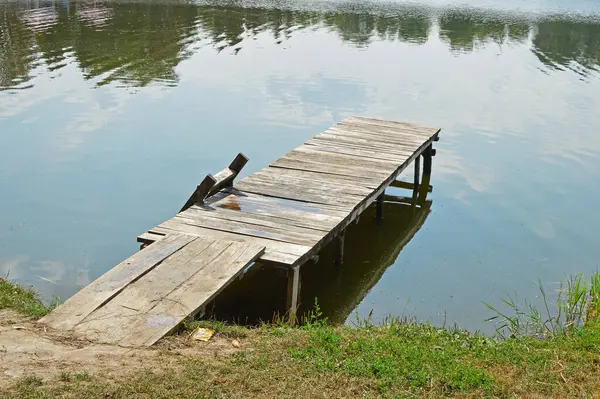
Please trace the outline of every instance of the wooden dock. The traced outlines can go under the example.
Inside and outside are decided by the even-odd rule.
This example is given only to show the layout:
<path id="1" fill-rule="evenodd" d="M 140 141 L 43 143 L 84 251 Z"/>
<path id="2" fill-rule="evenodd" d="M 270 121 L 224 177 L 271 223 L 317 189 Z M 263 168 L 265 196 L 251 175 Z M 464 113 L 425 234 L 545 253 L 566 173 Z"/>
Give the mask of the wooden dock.
<path id="1" fill-rule="evenodd" d="M 185 318 L 196 313 L 256 260 L 288 269 L 288 308 L 293 319 L 297 308 L 300 286 L 300 266 L 315 257 L 324 246 L 336 238 L 338 264 L 343 260 L 345 227 L 357 220 L 365 209 L 375 203 L 379 220 L 383 217 L 384 192 L 414 160 L 415 169 L 413 186 L 415 196 L 420 187 L 429 187 L 434 141 L 438 141 L 439 129 L 410 124 L 352 116 L 314 137 L 265 168 L 235 183 L 233 181 L 248 160 L 240 153 L 229 167 L 214 175 L 208 175 L 195 190 L 178 214 L 137 237 L 143 248 L 83 289 L 40 321 L 53 327 L 76 331 L 92 340 L 128 346 L 151 345 L 178 325 Z M 421 183 L 421 157 L 423 161 L 423 174 Z"/>

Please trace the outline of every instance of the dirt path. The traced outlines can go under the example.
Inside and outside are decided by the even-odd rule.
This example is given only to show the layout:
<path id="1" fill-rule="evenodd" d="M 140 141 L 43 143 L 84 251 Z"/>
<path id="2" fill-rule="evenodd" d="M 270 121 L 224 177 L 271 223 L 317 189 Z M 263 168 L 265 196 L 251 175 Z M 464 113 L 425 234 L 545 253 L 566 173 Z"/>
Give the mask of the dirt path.
<path id="1" fill-rule="evenodd" d="M 212 358 L 230 354 L 236 350 L 227 339 L 216 337 L 206 343 L 202 342 L 191 343 L 184 337 L 173 337 L 162 340 L 152 349 L 134 349 L 108 345 L 101 345 L 82 340 L 69 333 L 51 330 L 38 324 L 33 320 L 9 310 L 0 310 L 0 388 L 10 385 L 18 378 L 27 375 L 33 375 L 46 379 L 54 379 L 62 373 L 86 373 L 103 375 L 110 378 L 116 377 L 142 370 L 163 368 L 168 364 L 175 366 L 182 356 L 191 358 L 208 356 Z"/>

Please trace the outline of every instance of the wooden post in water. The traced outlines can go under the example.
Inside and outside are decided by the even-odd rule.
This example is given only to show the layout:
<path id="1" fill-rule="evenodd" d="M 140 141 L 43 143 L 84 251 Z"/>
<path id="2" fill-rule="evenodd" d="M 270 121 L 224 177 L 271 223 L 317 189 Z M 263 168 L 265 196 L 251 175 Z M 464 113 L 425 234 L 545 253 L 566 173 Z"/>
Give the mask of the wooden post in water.
<path id="1" fill-rule="evenodd" d="M 294 325 L 297 321 L 297 311 L 299 303 L 298 302 L 300 291 L 300 266 L 295 266 L 295 267 L 288 269 L 288 277 L 287 300 L 287 304 L 289 323 Z"/>
<path id="2" fill-rule="evenodd" d="M 417 156 L 414 162 L 415 163 L 414 168 L 414 175 L 413 198 L 417 199 L 416 198 L 417 194 L 419 190 L 420 178 L 420 163 L 421 157 Z"/>
<path id="3" fill-rule="evenodd" d="M 346 231 L 344 230 L 342 231 L 341 231 L 336 240 L 337 240 L 336 247 L 335 264 L 339 266 L 343 264 L 344 253 L 344 249 L 345 235 Z"/>
<path id="4" fill-rule="evenodd" d="M 385 192 L 384 190 L 377 198 L 376 203 L 376 219 L 378 220 L 382 220 L 383 218 L 383 209 Z"/>
<path id="5" fill-rule="evenodd" d="M 423 166 L 423 176 L 427 176 L 431 175 L 432 165 L 432 157 L 435 153 L 433 149 L 431 143 L 425 150 L 422 154 L 424 163 Z"/>

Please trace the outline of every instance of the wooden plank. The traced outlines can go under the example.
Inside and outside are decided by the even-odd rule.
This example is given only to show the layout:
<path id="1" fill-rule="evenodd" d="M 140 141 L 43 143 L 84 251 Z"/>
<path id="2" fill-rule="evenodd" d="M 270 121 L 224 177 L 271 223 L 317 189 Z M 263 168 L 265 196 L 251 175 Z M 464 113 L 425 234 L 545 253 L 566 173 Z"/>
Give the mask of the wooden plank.
<path id="1" fill-rule="evenodd" d="M 405 155 L 392 154 L 384 153 L 380 151 L 371 150 L 362 148 L 343 146 L 334 143 L 312 139 L 310 139 L 300 148 L 305 148 L 307 147 L 314 148 L 319 151 L 331 152 L 335 153 L 353 155 L 366 158 L 377 159 L 392 161 L 400 163 L 406 158 Z"/>
<path id="2" fill-rule="evenodd" d="M 346 194 L 363 197 L 369 194 L 372 190 L 368 188 L 357 185 L 353 185 L 346 182 L 332 180 L 328 180 L 326 175 L 319 179 L 312 179 L 307 177 L 293 176 L 287 170 L 279 168 L 270 168 L 280 172 L 267 174 L 258 172 L 243 180 L 247 182 L 262 183 L 267 183 L 285 188 L 290 187 L 296 189 L 301 186 L 303 190 L 319 193 L 326 193 L 335 196 L 339 194 Z"/>
<path id="3" fill-rule="evenodd" d="M 260 226 L 253 224 L 231 220 L 210 218 L 201 214 L 187 213 L 181 213 L 170 220 L 211 229 L 263 238 L 295 244 L 310 246 L 319 241 L 324 233 L 316 230 L 301 232 L 297 230 L 266 226 Z"/>
<path id="4" fill-rule="evenodd" d="M 351 123 L 368 124 L 389 127 L 398 130 L 411 129 L 416 130 L 425 134 L 434 134 L 439 132 L 441 130 L 439 128 L 426 126 L 418 124 L 407 123 L 380 119 L 357 116 L 353 116 L 345 119 L 341 122 Z"/>
<path id="5" fill-rule="evenodd" d="M 256 179 L 245 179 L 235 184 L 236 189 L 246 192 L 280 198 L 319 204 L 325 204 L 333 206 L 342 210 L 348 210 L 361 200 L 363 196 L 350 194 L 346 193 L 342 190 L 336 190 L 333 186 L 325 195 L 322 190 L 300 187 L 292 185 L 274 184 Z"/>
<path id="6" fill-rule="evenodd" d="M 247 192 L 242 192 L 234 187 L 223 190 L 223 199 L 213 203 L 209 206 L 224 207 L 243 211 L 245 206 L 248 212 L 253 212 L 259 205 L 266 208 L 280 211 L 282 215 L 292 215 L 305 218 L 323 220 L 330 220 L 331 218 L 344 217 L 348 212 L 333 205 L 312 203 L 274 197 L 265 196 Z"/>
<path id="7" fill-rule="evenodd" d="M 315 230 L 323 232 L 328 232 L 335 224 L 313 220 L 309 221 L 305 220 L 292 220 L 274 216 L 254 213 L 246 213 L 223 208 L 219 208 L 212 210 L 208 210 L 195 206 L 186 210 L 191 214 L 200 214 L 206 217 L 218 219 L 223 219 L 243 222 L 260 226 L 265 226 L 283 228 L 293 231 L 300 229 L 303 231 L 304 229 Z"/>
<path id="8" fill-rule="evenodd" d="M 302 150 L 294 150 L 284 156 L 283 159 L 290 159 L 295 160 L 330 164 L 335 165 L 339 165 L 345 168 L 353 169 L 355 168 L 368 169 L 376 171 L 387 172 L 394 170 L 397 166 L 397 162 L 395 163 L 376 161 L 354 156 L 340 154 L 336 154 L 328 152 L 321 152 L 314 150 L 311 151 L 309 147 Z"/>
<path id="9" fill-rule="evenodd" d="M 196 189 L 190 196 L 184 205 L 181 209 L 182 211 L 186 209 L 192 205 L 196 203 L 202 203 L 216 183 L 216 179 L 211 175 L 209 173 L 197 187 Z"/>
<path id="10" fill-rule="evenodd" d="M 299 260 L 311 250 L 310 246 L 289 243 L 263 238 L 252 236 L 205 228 L 173 220 L 168 220 L 149 230 L 152 232 L 159 233 L 178 232 L 200 237 L 228 240 L 238 242 L 254 243 L 258 245 L 262 245 L 266 247 L 265 253 L 261 260 L 277 263 L 288 264 L 290 265 Z"/>
<path id="11" fill-rule="evenodd" d="M 367 165 L 376 165 L 380 167 L 384 167 L 397 166 L 400 159 L 403 160 L 403 157 L 398 156 L 394 159 L 383 158 L 375 154 L 366 155 L 366 153 L 346 153 L 338 151 L 328 151 L 318 146 L 305 144 L 296 148 L 293 152 L 300 154 L 307 154 L 323 156 L 328 156 L 352 162 L 358 161 L 362 164 Z"/>
<path id="12" fill-rule="evenodd" d="M 414 183 L 412 183 L 396 180 L 390 184 L 391 187 L 400 188 L 410 190 L 414 190 L 415 186 Z M 428 185 L 427 190 L 427 192 L 432 192 L 434 188 L 430 185 Z"/>
<path id="13" fill-rule="evenodd" d="M 129 285 L 125 290 L 104 306 L 98 309 L 75 327 L 76 331 L 95 341 L 116 344 L 123 346 L 132 346 L 151 345 L 175 327 L 187 316 L 193 313 L 206 302 L 207 296 L 215 295 L 250 263 L 263 253 L 264 247 L 248 244 L 243 244 L 211 239 L 197 239 L 181 251 L 168 258 L 164 262 L 135 282 Z M 214 279 L 215 275 L 220 276 L 223 271 L 227 279 L 219 280 L 220 284 L 203 285 L 209 292 L 191 291 L 187 288 L 196 286 Z M 211 270 L 212 274 L 207 273 L 207 267 Z M 187 297 L 181 297 L 187 293 Z"/>
<path id="14" fill-rule="evenodd" d="M 163 235 L 154 234 L 147 232 L 142 234 L 137 237 L 137 242 L 146 244 L 150 244 L 154 242 L 158 241 L 166 237 Z"/>
<path id="15" fill-rule="evenodd" d="M 289 178 L 290 180 L 300 180 L 317 181 L 323 183 L 327 183 L 370 189 L 378 186 L 379 179 L 359 177 L 355 176 L 334 175 L 330 174 L 300 170 L 269 167 L 262 169 L 252 175 L 253 176 L 257 175 L 266 179 L 277 180 L 284 178 Z"/>
<path id="16" fill-rule="evenodd" d="M 356 123 L 348 123 L 343 121 L 329 128 L 327 131 L 339 131 L 369 134 L 380 139 L 385 139 L 391 142 L 403 142 L 417 140 L 425 140 L 430 138 L 435 133 L 433 132 L 416 131 L 411 129 L 402 129 L 400 130 L 383 126 L 379 126 L 370 124 Z"/>
<path id="17" fill-rule="evenodd" d="M 357 142 L 351 139 L 342 137 L 338 139 L 320 136 L 317 136 L 309 141 L 313 143 L 320 143 L 324 145 L 334 146 L 372 151 L 376 152 L 380 152 L 387 155 L 392 155 L 404 157 L 411 155 L 414 151 L 407 151 L 401 148 L 387 147 L 375 145 L 365 142 Z"/>
<path id="18" fill-rule="evenodd" d="M 361 146 L 365 148 L 377 149 L 386 151 L 390 153 L 411 154 L 419 148 L 420 144 L 415 143 L 409 146 L 405 145 L 395 144 L 383 141 L 379 141 L 374 139 L 354 137 L 348 134 L 343 134 L 323 133 L 316 136 L 315 139 L 352 144 L 357 146 Z"/>
<path id="19" fill-rule="evenodd" d="M 430 137 L 420 137 L 406 134 L 395 136 L 387 135 L 389 134 L 374 133 L 361 127 L 354 126 L 346 127 L 344 125 L 343 129 L 339 128 L 330 128 L 324 132 L 325 134 L 336 135 L 340 135 L 346 137 L 353 137 L 362 140 L 366 140 L 369 142 L 378 143 L 390 146 L 406 148 L 410 151 L 413 151 L 421 145 L 424 141 Z M 320 135 L 315 136 L 319 137 Z"/>
<path id="20" fill-rule="evenodd" d="M 129 284 L 142 276 L 168 257 L 193 241 L 194 237 L 175 233 L 136 253 L 110 270 L 74 295 L 39 321 L 54 328 L 65 330 L 71 329 L 101 305 L 115 296 Z"/>
<path id="21" fill-rule="evenodd" d="M 341 122 L 328 129 L 328 131 L 340 131 L 361 133 L 365 134 L 369 134 L 380 139 L 385 139 L 396 142 L 400 140 L 409 141 L 430 139 L 429 138 L 435 133 L 431 132 L 420 131 L 412 129 L 398 129 L 390 127 L 370 124 L 371 123 L 351 123 Z"/>
<path id="22" fill-rule="evenodd" d="M 201 258 L 194 259 L 190 266 L 195 263 L 200 270 L 166 296 L 159 298 L 156 304 L 146 313 L 130 326 L 125 337 L 121 338 L 118 343 L 122 346 L 150 346 L 171 331 L 187 317 L 194 314 L 203 306 L 212 299 L 235 279 L 246 267 L 257 259 L 264 252 L 264 248 L 252 244 L 232 243 L 229 247 L 215 258 L 208 262 Z"/>
<path id="23" fill-rule="evenodd" d="M 279 159 L 270 165 L 272 167 L 301 170 L 337 175 L 355 177 L 363 177 L 367 178 L 371 177 L 380 178 L 385 178 L 385 173 L 377 172 L 372 172 L 367 169 L 358 169 L 356 168 L 352 169 L 340 168 L 339 166 L 305 161 L 301 161 L 286 159 Z"/>
<path id="24" fill-rule="evenodd" d="M 184 205 L 180 211 L 184 211 L 194 204 L 203 202 L 206 198 L 211 196 L 218 192 L 225 187 L 231 186 L 235 178 L 248 161 L 248 158 L 243 153 L 239 153 L 234 159 L 228 167 L 214 175 L 207 175 L 201 184 L 197 188 Z"/>

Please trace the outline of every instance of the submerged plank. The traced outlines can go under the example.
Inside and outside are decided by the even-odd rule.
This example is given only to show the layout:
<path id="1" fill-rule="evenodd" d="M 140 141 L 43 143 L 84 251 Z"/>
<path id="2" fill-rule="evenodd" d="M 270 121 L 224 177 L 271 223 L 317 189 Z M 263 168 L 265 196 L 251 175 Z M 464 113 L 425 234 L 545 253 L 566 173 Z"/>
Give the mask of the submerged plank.
<path id="1" fill-rule="evenodd" d="M 116 266 L 81 290 L 39 321 L 57 329 L 70 330 L 91 313 L 116 295 L 129 284 L 139 278 L 152 269 L 169 256 L 183 248 L 195 239 L 194 237 L 173 232 L 163 239 L 140 251 Z"/>

